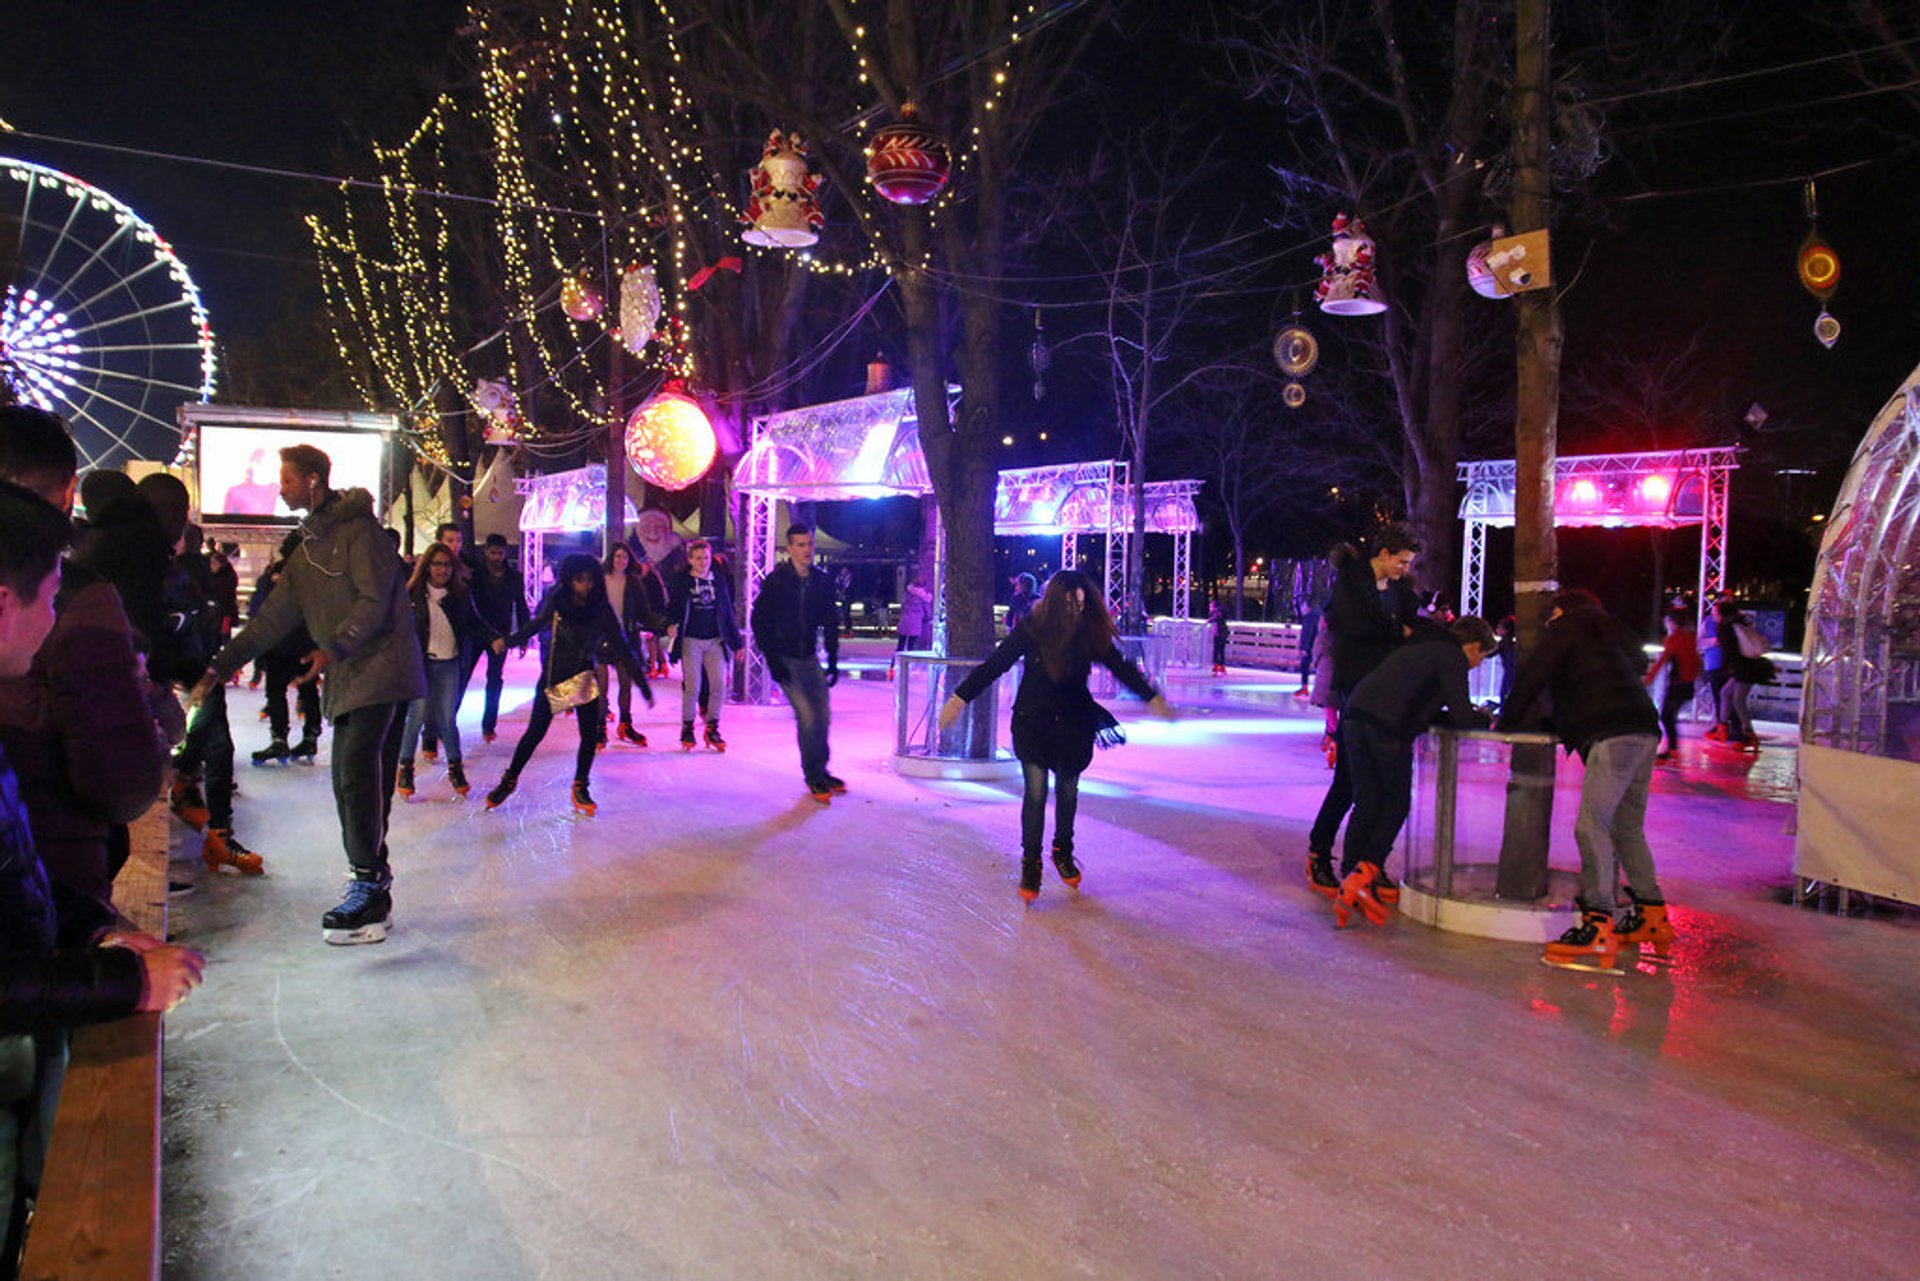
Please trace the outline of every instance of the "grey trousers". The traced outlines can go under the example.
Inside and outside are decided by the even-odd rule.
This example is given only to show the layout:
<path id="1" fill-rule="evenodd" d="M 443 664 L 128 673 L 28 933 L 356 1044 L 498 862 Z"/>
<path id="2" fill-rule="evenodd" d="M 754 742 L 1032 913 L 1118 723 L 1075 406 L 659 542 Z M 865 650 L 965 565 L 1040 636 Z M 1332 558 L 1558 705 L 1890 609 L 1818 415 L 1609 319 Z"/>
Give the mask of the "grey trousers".
<path id="1" fill-rule="evenodd" d="M 1642 901 L 1663 901 L 1655 875 L 1653 857 L 1644 832 L 1654 758 L 1660 743 L 1659 733 L 1615 736 L 1599 740 L 1589 749 L 1574 837 L 1581 857 L 1580 898 L 1585 910 L 1613 912 L 1616 903 L 1615 884 L 1621 871 L 1635 896 Z"/>

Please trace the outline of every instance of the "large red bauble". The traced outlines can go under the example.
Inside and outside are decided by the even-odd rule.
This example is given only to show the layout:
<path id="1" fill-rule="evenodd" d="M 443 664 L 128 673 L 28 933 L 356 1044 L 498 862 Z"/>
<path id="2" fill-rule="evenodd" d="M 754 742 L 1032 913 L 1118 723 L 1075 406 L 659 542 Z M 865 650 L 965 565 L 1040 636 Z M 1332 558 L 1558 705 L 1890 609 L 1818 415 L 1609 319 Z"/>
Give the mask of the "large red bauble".
<path id="1" fill-rule="evenodd" d="M 930 201 L 943 189 L 951 173 L 951 153 L 944 139 L 928 128 L 910 120 L 881 128 L 874 134 L 866 150 L 869 181 L 882 197 L 896 204 L 917 205 Z"/>
<path id="2" fill-rule="evenodd" d="M 696 401 L 676 392 L 661 392 L 637 408 L 630 417 L 625 434 L 625 447 L 629 462 L 648 483 L 672 491 L 684 489 L 698 481 L 712 465 L 718 448 L 713 426 Z"/>

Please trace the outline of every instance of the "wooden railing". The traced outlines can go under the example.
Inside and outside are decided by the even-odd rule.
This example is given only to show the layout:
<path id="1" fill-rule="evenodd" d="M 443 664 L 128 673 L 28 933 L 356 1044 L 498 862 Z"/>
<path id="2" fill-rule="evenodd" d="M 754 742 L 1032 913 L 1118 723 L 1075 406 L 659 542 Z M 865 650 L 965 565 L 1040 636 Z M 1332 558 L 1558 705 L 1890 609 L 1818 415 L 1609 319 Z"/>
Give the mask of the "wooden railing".
<path id="1" fill-rule="evenodd" d="M 76 1030 L 44 1176 L 21 1274 L 28 1281 L 129 1281 L 158 1278 L 160 1257 L 161 1018 L 143 1014 Z M 140 929 L 166 938 L 167 859 L 171 833 L 166 806 L 157 805 L 133 825 L 131 857 L 115 883 L 115 906 Z"/>

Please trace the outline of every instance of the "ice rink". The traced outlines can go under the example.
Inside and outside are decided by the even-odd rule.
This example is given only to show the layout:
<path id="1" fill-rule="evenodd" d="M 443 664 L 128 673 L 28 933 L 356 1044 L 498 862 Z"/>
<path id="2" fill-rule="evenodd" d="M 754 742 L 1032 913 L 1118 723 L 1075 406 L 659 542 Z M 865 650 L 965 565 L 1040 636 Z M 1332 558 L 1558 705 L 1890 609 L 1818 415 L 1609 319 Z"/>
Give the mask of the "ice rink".
<path id="1" fill-rule="evenodd" d="M 1184 719 L 1164 725 L 1117 701 L 1133 742 L 1098 756 L 1081 789 L 1081 894 L 1052 876 L 1031 911 L 1016 896 L 1019 784 L 908 780 L 893 773 L 891 685 L 850 679 L 834 690 L 833 767 L 852 788 L 823 809 L 804 794 L 787 710 L 729 708 L 727 754 L 678 750 L 678 683 L 639 721 L 652 747 L 610 746 L 595 769 L 596 818 L 569 815 L 575 725 L 559 721 L 505 808 L 481 809 L 524 721 L 533 664 L 521 663 L 499 742 L 480 745 L 477 689 L 462 710 L 473 796 L 457 801 L 434 766 L 393 820 L 394 932 L 381 946 L 326 948 L 318 927 L 345 874 L 323 750 L 319 767 L 249 768 L 244 755 L 266 741 L 257 694 L 234 690 L 239 836 L 267 857 L 264 879 L 213 878 L 184 833 L 175 860 L 174 934 L 209 954 L 207 984 L 167 1020 L 166 1274 L 181 1278 L 854 1278 L 1911 1277 L 1920 1203 L 1920 928 L 1912 918 L 1846 919 L 1790 907 L 1792 746 L 1783 726 L 1757 760 L 1689 744 L 1680 769 L 1660 769 L 1650 829 L 1680 936 L 1673 966 L 1609 976 L 1548 971 L 1533 947 L 1440 934 L 1407 921 L 1341 932 L 1300 875 L 1305 833 L 1327 781 L 1317 720 L 1260 672 L 1173 685 Z"/>

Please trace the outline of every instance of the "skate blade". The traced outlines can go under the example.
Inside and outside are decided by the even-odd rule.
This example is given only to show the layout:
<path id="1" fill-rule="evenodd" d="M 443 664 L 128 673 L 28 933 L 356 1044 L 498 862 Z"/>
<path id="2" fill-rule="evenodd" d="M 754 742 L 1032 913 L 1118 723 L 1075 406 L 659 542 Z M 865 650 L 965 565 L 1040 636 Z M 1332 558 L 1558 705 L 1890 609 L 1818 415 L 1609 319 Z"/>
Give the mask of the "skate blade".
<path id="1" fill-rule="evenodd" d="M 333 929 L 323 928 L 323 939 L 328 945 L 341 946 L 382 943 L 387 938 L 391 922 L 378 922 L 351 929 Z"/>
<path id="2" fill-rule="evenodd" d="M 1622 975 L 1626 972 L 1616 964 L 1611 966 L 1600 963 L 1597 958 L 1592 961 L 1570 960 L 1557 960 L 1542 956 L 1540 962 L 1549 968 L 1581 972 L 1615 975 Z"/>

